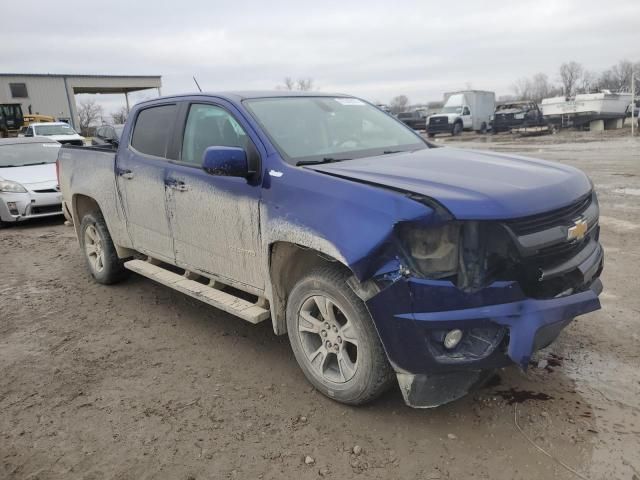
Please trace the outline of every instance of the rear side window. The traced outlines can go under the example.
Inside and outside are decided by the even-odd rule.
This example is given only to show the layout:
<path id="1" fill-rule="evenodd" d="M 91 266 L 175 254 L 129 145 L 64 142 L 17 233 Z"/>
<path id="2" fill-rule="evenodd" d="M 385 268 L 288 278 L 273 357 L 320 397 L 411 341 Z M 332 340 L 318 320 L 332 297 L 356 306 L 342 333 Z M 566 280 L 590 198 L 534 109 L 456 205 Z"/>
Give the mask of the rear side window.
<path id="1" fill-rule="evenodd" d="M 131 142 L 132 147 L 144 154 L 160 157 L 166 157 L 167 146 L 172 133 L 172 128 L 175 120 L 177 105 L 161 105 L 163 106 L 151 107 L 141 111 L 137 117 Z"/>

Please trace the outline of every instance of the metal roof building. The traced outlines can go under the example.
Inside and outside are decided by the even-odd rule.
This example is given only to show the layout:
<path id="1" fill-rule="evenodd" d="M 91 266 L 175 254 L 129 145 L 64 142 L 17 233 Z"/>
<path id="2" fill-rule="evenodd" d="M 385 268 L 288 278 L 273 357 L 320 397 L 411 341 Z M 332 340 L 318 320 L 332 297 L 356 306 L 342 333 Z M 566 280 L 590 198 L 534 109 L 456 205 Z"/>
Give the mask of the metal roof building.
<path id="1" fill-rule="evenodd" d="M 161 76 L 98 75 L 48 74 L 34 74 L 0 73 L 0 103 L 21 103 L 24 114 L 33 113 L 52 116 L 70 122 L 75 129 L 79 128 L 79 123 L 75 99 L 75 94 L 119 94 L 124 94 L 128 105 L 128 93 L 148 89 L 157 89 L 160 94 L 161 82 Z"/>

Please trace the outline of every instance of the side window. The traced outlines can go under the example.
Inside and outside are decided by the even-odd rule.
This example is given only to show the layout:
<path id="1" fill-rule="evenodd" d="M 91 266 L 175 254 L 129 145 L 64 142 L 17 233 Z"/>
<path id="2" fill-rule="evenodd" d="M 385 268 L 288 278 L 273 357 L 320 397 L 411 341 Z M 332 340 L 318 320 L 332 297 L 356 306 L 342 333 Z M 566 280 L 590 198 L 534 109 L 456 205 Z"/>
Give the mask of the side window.
<path id="1" fill-rule="evenodd" d="M 202 104 L 193 104 L 190 108 L 185 128 L 182 149 L 181 161 L 192 164 L 201 165 L 204 152 L 209 146 L 226 146 L 241 147 L 247 149 L 248 137 L 243 129 L 235 119 L 225 110 L 217 106 Z"/>
<path id="2" fill-rule="evenodd" d="M 177 109 L 176 105 L 161 105 L 163 106 L 151 107 L 143 110 L 138 114 L 134 128 L 131 144 L 133 148 L 142 153 L 158 157 L 166 157 L 167 144 L 170 139 Z"/>
<path id="3" fill-rule="evenodd" d="M 470 115 L 471 113 L 468 107 L 465 106 L 463 111 L 463 115 Z"/>
<path id="4" fill-rule="evenodd" d="M 25 136 L 30 136 L 28 137 L 34 136 L 34 132 L 33 127 L 28 127 L 26 131 Z"/>
<path id="5" fill-rule="evenodd" d="M 26 84 L 24 83 L 10 83 L 9 85 L 11 93 L 12 98 L 28 98 L 28 94 Z"/>

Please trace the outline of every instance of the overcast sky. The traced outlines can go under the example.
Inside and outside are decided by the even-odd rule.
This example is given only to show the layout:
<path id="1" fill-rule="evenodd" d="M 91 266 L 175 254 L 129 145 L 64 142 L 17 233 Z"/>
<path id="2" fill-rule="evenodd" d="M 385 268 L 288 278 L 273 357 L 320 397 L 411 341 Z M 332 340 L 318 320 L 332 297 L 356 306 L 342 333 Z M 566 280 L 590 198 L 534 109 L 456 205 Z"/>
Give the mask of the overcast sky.
<path id="1" fill-rule="evenodd" d="M 204 90 L 273 89 L 285 76 L 313 78 L 317 89 L 354 94 L 371 100 L 387 102 L 395 95 L 406 94 L 412 103 L 440 100 L 444 91 L 469 87 L 492 90 L 499 95 L 512 93 L 511 87 L 517 78 L 545 71 L 554 82 L 561 62 L 574 59 L 590 70 L 600 71 L 623 59 L 640 61 L 640 0 L 618 0 L 606 2 L 591 0 L 482 1 L 478 0 L 435 1 L 301 1 L 111 0 L 104 2 L 38 0 L 23 2 L 3 0 L 0 69 L 5 72 L 36 73 L 121 74 L 163 75 L 163 95 L 196 90 L 191 76 L 195 75 Z M 103 95 L 101 100 L 107 109 L 114 109 L 122 99 Z"/>

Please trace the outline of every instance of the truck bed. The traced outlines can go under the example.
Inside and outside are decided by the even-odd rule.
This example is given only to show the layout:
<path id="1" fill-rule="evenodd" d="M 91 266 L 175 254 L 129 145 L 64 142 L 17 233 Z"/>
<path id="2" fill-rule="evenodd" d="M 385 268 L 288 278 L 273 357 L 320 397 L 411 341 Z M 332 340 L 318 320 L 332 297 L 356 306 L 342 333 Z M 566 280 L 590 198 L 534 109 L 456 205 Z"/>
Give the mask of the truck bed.
<path id="1" fill-rule="evenodd" d="M 60 150 L 58 157 L 60 186 L 64 202 L 72 213 L 74 213 L 77 200 L 83 195 L 93 199 L 98 203 L 113 239 L 116 244 L 127 247 L 131 245 L 126 231 L 121 200 L 117 190 L 115 168 L 116 150 L 111 146 L 63 146 Z M 80 228 L 78 219 L 74 218 L 76 229 Z"/>

